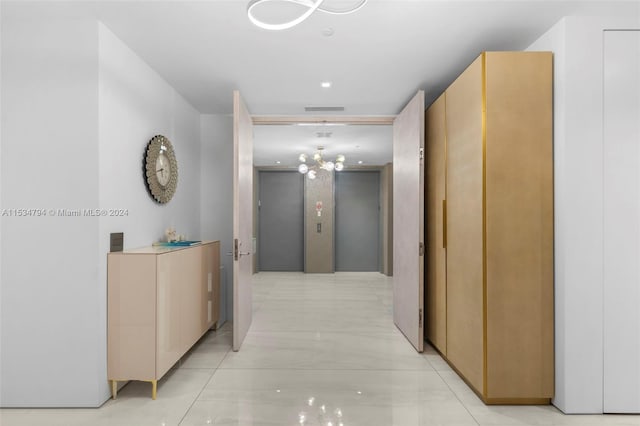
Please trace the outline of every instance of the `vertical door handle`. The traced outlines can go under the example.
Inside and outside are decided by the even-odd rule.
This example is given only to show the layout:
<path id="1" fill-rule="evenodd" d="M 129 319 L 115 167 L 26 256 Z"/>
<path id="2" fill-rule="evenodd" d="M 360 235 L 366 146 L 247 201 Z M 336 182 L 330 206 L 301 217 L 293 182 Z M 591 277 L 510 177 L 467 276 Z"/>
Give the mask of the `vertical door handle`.
<path id="1" fill-rule="evenodd" d="M 236 237 L 236 239 L 234 239 L 234 259 L 236 262 L 239 258 L 239 241 Z"/>
<path id="2" fill-rule="evenodd" d="M 447 245 L 447 215 L 446 200 L 442 200 L 442 221 L 443 225 L 442 234 L 442 247 L 446 249 Z"/>
<path id="3" fill-rule="evenodd" d="M 239 257 L 248 255 L 252 254 L 249 252 L 241 252 L 240 250 L 240 246 L 241 244 L 238 239 L 234 239 L 234 259 L 235 261 L 239 260 Z"/>

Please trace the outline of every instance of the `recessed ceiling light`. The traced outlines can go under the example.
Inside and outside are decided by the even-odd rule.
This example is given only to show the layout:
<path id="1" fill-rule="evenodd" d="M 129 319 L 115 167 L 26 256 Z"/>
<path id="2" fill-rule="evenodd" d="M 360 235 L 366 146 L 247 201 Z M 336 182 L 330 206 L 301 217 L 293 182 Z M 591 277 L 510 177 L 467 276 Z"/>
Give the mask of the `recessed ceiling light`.
<path id="1" fill-rule="evenodd" d="M 281 164 L 281 161 L 276 161 L 276 164 Z"/>
<path id="2" fill-rule="evenodd" d="M 322 81 L 321 83 L 321 87 L 324 88 L 330 88 L 332 86 L 332 82 L 328 81 Z"/>
<path id="3" fill-rule="evenodd" d="M 358 164 L 363 164 L 363 162 L 364 161 L 360 160 L 359 159 Z"/>
<path id="4" fill-rule="evenodd" d="M 328 27 L 322 30 L 322 34 L 327 37 L 329 37 L 333 35 L 334 33 L 334 29 L 330 27 Z"/>

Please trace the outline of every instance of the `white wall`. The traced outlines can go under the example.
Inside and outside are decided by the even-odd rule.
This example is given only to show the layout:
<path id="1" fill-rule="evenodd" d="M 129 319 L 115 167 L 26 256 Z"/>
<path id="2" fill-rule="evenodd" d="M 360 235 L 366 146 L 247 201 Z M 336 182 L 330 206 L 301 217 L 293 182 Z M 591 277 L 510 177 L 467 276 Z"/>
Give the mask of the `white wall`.
<path id="1" fill-rule="evenodd" d="M 221 240 L 221 263 L 223 267 L 221 289 L 220 324 L 232 319 L 232 286 L 233 258 L 225 254 L 232 251 L 233 231 L 233 190 L 232 186 L 233 176 L 233 117 L 225 115 L 201 115 L 201 139 L 202 143 L 201 158 L 201 226 L 203 239 Z"/>
<path id="2" fill-rule="evenodd" d="M 99 173 L 100 195 L 99 204 L 101 209 L 126 209 L 126 216 L 107 216 L 100 219 L 99 242 L 99 280 L 103 290 L 97 295 L 100 303 L 100 355 L 101 377 L 106 377 L 106 331 L 106 284 L 106 254 L 109 250 L 111 232 L 124 232 L 124 249 L 145 246 L 165 238 L 164 230 L 171 225 L 188 239 L 202 239 L 200 231 L 200 114 L 178 94 L 175 90 L 104 25 L 99 24 Z M 158 133 L 166 136 L 174 147 L 178 164 L 178 183 L 175 195 L 169 203 L 162 205 L 155 202 L 147 192 L 143 168 L 143 161 L 148 141 Z M 102 381 L 101 392 L 105 399 L 108 395 L 107 382 Z"/>
<path id="3" fill-rule="evenodd" d="M 603 335 L 604 357 L 604 412 L 640 413 L 640 269 L 637 264 L 640 257 L 640 31 L 606 31 L 604 35 L 604 100 L 603 135 L 604 217 L 603 284 L 604 288 L 603 303 L 604 330 Z"/>
<path id="4" fill-rule="evenodd" d="M 2 328 L 1 324 L 2 318 L 2 249 L 2 219 L 0 215 L 0 377 L 2 377 L 2 341 L 1 337 L 2 333 Z M 2 170 L 2 137 L 3 133 L 2 106 L 1 95 L 0 98 L 0 213 L 4 207 L 2 199 L 2 186 L 1 182 Z M 2 54 L 0 53 L 0 93 L 2 89 Z M 0 27 L 0 52 L 2 51 L 2 31 Z M 2 392 L 2 386 L 0 382 L 0 404 L 3 399 Z M 0 24 L 2 21 L 2 8 L 0 4 Z"/>
<path id="5" fill-rule="evenodd" d="M 555 248 L 556 396 L 553 403 L 565 413 L 603 413 L 603 215 L 603 169 L 602 165 L 603 99 L 603 31 L 607 29 L 639 27 L 639 18 L 618 19 L 566 17 L 530 46 L 527 50 L 549 50 L 554 52 L 554 140 Z"/>
<path id="6" fill-rule="evenodd" d="M 127 215 L 123 217 L 105 217 L 101 219 L 101 251 L 105 253 L 109 250 L 109 232 L 124 232 L 125 248 L 140 247 L 164 238 L 164 229 L 173 225 L 179 234 L 183 234 L 189 239 L 200 239 L 200 126 L 199 113 L 189 104 L 166 82 L 106 27 L 99 24 L 99 112 L 100 122 L 99 141 L 100 207 L 104 209 L 127 209 Z M 169 203 L 162 205 L 155 202 L 148 194 L 143 171 L 143 162 L 148 141 L 158 133 L 166 136 L 174 147 L 178 164 L 178 185 L 175 195 Z"/>
<path id="7" fill-rule="evenodd" d="M 200 239 L 200 114 L 105 27 L 91 17 L 73 13 L 72 6 L 12 3 L 2 5 L 1 182 L 2 208 L 63 209 L 127 209 L 125 217 L 2 217 L 0 328 L 0 407 L 98 406 L 109 397 L 106 372 L 106 259 L 110 232 L 125 232 L 125 247 L 145 246 L 163 237 L 165 227 L 172 225 L 189 238 Z M 165 134 L 174 144 L 180 170 L 177 192 L 172 202 L 163 206 L 156 204 L 146 192 L 142 168 L 145 145 L 156 134 Z"/>
<path id="8" fill-rule="evenodd" d="M 98 219 L 89 217 L 2 217 L 2 304 L 0 321 L 1 357 L 1 406 L 58 406 L 63 405 L 90 406 L 97 404 L 98 366 L 104 333 L 100 331 L 99 292 L 105 288 L 98 280 Z M 16 8 L 3 5 L 2 18 L 2 173 L 1 180 L 3 209 L 21 209 L 94 208 L 98 206 L 99 187 L 98 182 L 98 27 L 96 22 L 79 18 L 65 22 L 55 19 L 15 17 Z"/>

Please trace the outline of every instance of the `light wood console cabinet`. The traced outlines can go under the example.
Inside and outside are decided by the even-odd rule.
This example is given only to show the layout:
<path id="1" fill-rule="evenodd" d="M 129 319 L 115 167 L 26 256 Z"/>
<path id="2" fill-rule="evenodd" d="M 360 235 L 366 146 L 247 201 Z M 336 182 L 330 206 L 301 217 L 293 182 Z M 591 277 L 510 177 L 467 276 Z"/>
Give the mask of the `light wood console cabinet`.
<path id="1" fill-rule="evenodd" d="M 426 112 L 427 160 L 427 193 L 425 197 L 427 238 L 426 275 L 427 337 L 453 367 L 487 404 L 525 404 L 548 403 L 554 392 L 553 271 L 552 53 L 548 52 L 485 52 L 467 68 Z"/>
<path id="2" fill-rule="evenodd" d="M 117 382 L 132 380 L 148 381 L 152 383 L 152 399 L 156 397 L 157 382 L 193 345 L 206 331 L 215 326 L 218 320 L 220 273 L 220 243 L 216 241 L 185 247 L 150 247 L 108 254 L 108 378 L 111 382 L 113 398 L 117 393 Z"/>

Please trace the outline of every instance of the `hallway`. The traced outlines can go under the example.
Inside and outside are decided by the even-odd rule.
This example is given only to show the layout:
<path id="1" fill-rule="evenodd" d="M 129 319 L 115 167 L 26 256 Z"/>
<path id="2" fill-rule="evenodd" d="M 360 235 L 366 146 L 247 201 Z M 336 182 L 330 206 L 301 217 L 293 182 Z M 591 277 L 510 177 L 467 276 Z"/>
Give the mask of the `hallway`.
<path id="1" fill-rule="evenodd" d="M 377 273 L 304 274 L 275 272 L 255 274 L 253 324 L 239 353 L 231 352 L 231 326 L 227 323 L 218 331 L 208 333 L 159 383 L 157 401 L 151 400 L 149 383 L 132 382 L 121 390 L 117 400 L 110 400 L 98 409 L 0 409 L 0 426 L 46 425 L 51 426 L 198 426 L 202 425 L 285 426 L 327 426 L 514 425 L 640 425 L 640 416 L 565 416 L 551 406 L 515 407 L 485 406 L 428 345 L 424 354 L 417 353 L 394 326 L 392 318 L 392 279 Z"/>

